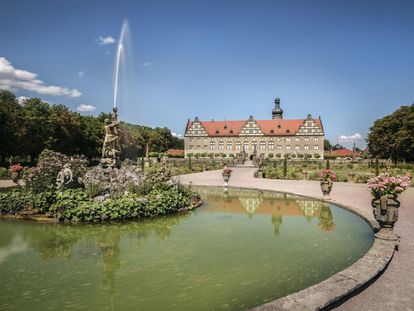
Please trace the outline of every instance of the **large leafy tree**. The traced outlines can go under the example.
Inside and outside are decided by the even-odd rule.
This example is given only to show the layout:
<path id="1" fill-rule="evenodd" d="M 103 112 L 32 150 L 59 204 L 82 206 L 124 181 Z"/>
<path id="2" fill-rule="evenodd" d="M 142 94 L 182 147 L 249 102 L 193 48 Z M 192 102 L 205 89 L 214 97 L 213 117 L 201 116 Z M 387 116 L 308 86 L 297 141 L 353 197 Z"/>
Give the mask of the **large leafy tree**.
<path id="1" fill-rule="evenodd" d="M 402 160 L 413 162 L 414 160 L 414 103 L 410 106 L 403 106 L 391 114 L 381 119 L 375 121 L 370 130 L 367 141 L 370 153 L 374 156 L 382 158 L 390 158 L 395 161 Z"/>
<path id="2" fill-rule="evenodd" d="M 32 159 L 36 158 L 44 148 L 48 148 L 68 155 L 83 154 L 90 159 L 100 156 L 104 135 L 104 119 L 111 119 L 111 114 L 102 113 L 97 117 L 83 116 L 76 112 L 72 112 L 69 108 L 63 105 L 50 105 L 37 98 L 27 99 L 23 105 L 19 105 L 14 94 L 8 91 L 0 91 L 0 157 L 3 161 L 12 155 L 31 155 Z M 168 128 L 157 128 L 153 129 L 149 127 L 130 124 L 121 122 L 120 130 L 121 134 L 122 158 L 134 159 L 145 154 L 146 144 L 150 146 L 150 151 L 162 152 L 169 148 L 177 148 L 182 142 L 173 136 Z"/>

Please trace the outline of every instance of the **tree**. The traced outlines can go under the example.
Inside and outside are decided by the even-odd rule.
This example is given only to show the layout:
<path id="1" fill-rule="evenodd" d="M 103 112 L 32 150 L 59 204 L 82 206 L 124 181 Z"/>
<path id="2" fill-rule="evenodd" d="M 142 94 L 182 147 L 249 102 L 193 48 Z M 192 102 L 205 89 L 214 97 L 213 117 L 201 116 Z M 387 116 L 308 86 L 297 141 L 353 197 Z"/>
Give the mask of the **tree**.
<path id="1" fill-rule="evenodd" d="M 369 132 L 367 140 L 370 153 L 375 157 L 386 158 L 390 158 L 395 161 L 402 160 L 413 162 L 414 160 L 414 103 L 410 106 L 403 106 L 391 114 L 375 121 Z"/>
<path id="2" fill-rule="evenodd" d="M 332 148 L 332 146 L 329 140 L 328 139 L 324 139 L 324 151 L 330 151 Z"/>

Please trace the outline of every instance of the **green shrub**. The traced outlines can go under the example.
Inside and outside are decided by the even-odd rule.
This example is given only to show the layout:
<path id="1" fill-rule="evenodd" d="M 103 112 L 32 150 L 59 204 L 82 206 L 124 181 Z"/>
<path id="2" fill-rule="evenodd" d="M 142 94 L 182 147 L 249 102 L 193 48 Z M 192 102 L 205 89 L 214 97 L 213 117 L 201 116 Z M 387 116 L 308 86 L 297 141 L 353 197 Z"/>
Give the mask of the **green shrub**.
<path id="1" fill-rule="evenodd" d="M 10 177 L 10 173 L 8 169 L 3 167 L 0 167 L 0 178 L 8 178 Z"/>

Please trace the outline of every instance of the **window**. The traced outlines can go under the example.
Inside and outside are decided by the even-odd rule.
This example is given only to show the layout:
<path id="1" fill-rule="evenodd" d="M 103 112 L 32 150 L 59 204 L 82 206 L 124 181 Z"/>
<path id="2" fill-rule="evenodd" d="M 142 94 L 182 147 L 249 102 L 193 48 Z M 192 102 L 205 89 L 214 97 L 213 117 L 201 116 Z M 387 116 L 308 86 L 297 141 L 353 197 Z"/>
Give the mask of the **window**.
<path id="1" fill-rule="evenodd" d="M 309 150 L 309 146 L 307 145 L 305 145 L 304 148 L 304 150 Z"/>
<path id="2" fill-rule="evenodd" d="M 300 148 L 299 144 L 298 146 L 297 144 L 295 147 L 295 150 L 299 150 Z"/>
<path id="3" fill-rule="evenodd" d="M 273 141 L 269 142 L 269 145 L 268 146 L 270 150 L 274 150 L 274 142 Z"/>
<path id="4" fill-rule="evenodd" d="M 314 150 L 318 150 L 319 148 L 319 146 L 318 145 L 314 145 Z"/>
<path id="5" fill-rule="evenodd" d="M 219 149 L 222 150 L 224 149 L 224 143 L 225 142 L 221 141 L 219 143 Z"/>
<path id="6" fill-rule="evenodd" d="M 278 145 L 277 148 L 278 150 L 282 150 L 282 146 L 280 145 Z"/>
<path id="7" fill-rule="evenodd" d="M 282 138 L 278 138 L 277 140 L 278 142 L 282 142 Z"/>
<path id="8" fill-rule="evenodd" d="M 215 148 L 215 143 L 216 142 L 212 141 L 210 143 L 210 150 L 214 150 Z"/>
<path id="9" fill-rule="evenodd" d="M 309 138 L 307 137 L 303 140 L 306 142 L 310 141 L 309 140 Z"/>
<path id="10" fill-rule="evenodd" d="M 319 138 L 316 138 L 314 139 L 316 143 L 317 142 L 319 141 Z"/>
<path id="11" fill-rule="evenodd" d="M 190 137 L 189 142 L 193 142 L 193 139 L 191 138 Z"/>
<path id="12" fill-rule="evenodd" d="M 193 149 L 193 145 L 189 145 L 189 149 Z"/>
<path id="13" fill-rule="evenodd" d="M 232 143 L 231 142 L 227 142 L 227 149 L 230 150 L 232 149 Z"/>
<path id="14" fill-rule="evenodd" d="M 290 138 L 286 138 L 286 142 L 290 142 Z"/>
<path id="15" fill-rule="evenodd" d="M 236 149 L 239 150 L 241 149 L 241 143 L 242 142 L 238 141 L 236 143 Z"/>
<path id="16" fill-rule="evenodd" d="M 261 143 L 260 141 L 260 150 L 264 150 L 266 148 L 266 144 L 263 140 Z"/>
<path id="17" fill-rule="evenodd" d="M 246 150 L 250 149 L 249 148 L 249 144 L 246 140 L 243 144 L 243 148 Z"/>
<path id="18" fill-rule="evenodd" d="M 208 145 L 204 145 L 204 149 L 207 150 L 208 149 Z"/>
<path id="19" fill-rule="evenodd" d="M 300 138 L 295 138 L 295 141 L 298 142 L 300 141 Z"/>
<path id="20" fill-rule="evenodd" d="M 291 148 L 292 147 L 288 145 L 287 147 L 286 145 L 286 150 L 290 150 Z"/>

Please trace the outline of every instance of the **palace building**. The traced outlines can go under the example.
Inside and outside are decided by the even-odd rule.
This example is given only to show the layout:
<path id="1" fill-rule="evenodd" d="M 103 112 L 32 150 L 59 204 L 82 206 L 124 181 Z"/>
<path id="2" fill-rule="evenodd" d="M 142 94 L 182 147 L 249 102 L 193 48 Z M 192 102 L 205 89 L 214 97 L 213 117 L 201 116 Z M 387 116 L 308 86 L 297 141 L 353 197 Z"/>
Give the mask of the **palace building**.
<path id="1" fill-rule="evenodd" d="M 185 131 L 184 139 L 185 141 L 185 157 L 189 154 L 226 154 L 226 156 L 235 155 L 244 150 L 250 157 L 254 152 L 258 155 L 263 154 L 266 158 L 270 153 L 277 157 L 282 157 L 286 154 L 292 157 L 302 158 L 316 158 L 323 159 L 324 151 L 324 134 L 323 125 L 320 117 L 315 119 L 310 114 L 304 119 L 283 119 L 283 111 L 280 106 L 280 99 L 276 98 L 271 120 L 257 120 L 251 115 L 247 120 L 225 121 L 200 121 L 197 116 L 193 121 L 188 120 Z"/>

